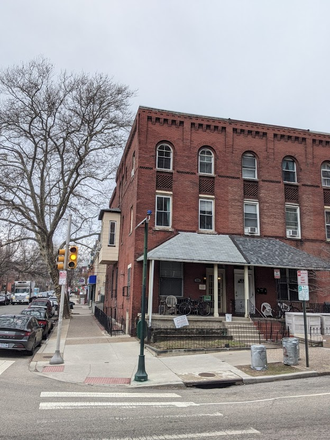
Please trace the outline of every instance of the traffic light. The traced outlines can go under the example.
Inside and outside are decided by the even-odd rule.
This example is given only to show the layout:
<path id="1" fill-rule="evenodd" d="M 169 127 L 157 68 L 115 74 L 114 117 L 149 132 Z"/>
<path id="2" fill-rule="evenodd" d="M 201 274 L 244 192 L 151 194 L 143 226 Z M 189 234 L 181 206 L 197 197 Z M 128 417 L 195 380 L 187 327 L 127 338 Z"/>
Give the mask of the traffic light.
<path id="1" fill-rule="evenodd" d="M 57 269 L 59 270 L 63 270 L 65 269 L 64 265 L 65 259 L 65 249 L 60 249 L 58 250 L 57 265 Z"/>
<path id="2" fill-rule="evenodd" d="M 78 247 L 74 245 L 69 247 L 69 252 L 68 265 L 68 269 L 75 269 L 77 265 L 78 259 Z"/>

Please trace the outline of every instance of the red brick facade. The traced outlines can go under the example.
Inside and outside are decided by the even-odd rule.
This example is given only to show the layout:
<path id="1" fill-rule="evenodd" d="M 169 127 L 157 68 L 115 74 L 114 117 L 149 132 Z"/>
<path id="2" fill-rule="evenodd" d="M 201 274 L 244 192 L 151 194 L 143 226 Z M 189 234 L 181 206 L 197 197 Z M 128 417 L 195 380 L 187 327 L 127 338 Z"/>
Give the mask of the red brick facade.
<path id="1" fill-rule="evenodd" d="M 118 319 L 130 320 L 129 327 L 133 328 L 135 319 L 141 308 L 142 263 L 135 260 L 143 254 L 144 227 L 135 228 L 146 216 L 147 210 L 153 210 L 149 226 L 149 251 L 181 231 L 187 232 L 244 235 L 244 199 L 258 204 L 259 237 L 272 237 L 282 240 L 299 249 L 319 257 L 328 258 L 329 246 L 326 236 L 325 209 L 330 206 L 330 187 L 322 185 L 321 168 L 323 163 L 330 160 L 330 135 L 298 129 L 225 119 L 197 116 L 140 107 L 117 173 L 116 189 L 108 207 L 121 209 L 121 229 L 117 280 L 111 280 L 112 266 L 108 267 L 108 278 L 105 304 L 108 312 Z M 265 300 L 273 304 L 278 301 L 272 268 L 254 268 L 254 286 L 267 288 L 267 295 L 256 295 L 256 308 Z M 169 228 L 155 228 L 156 194 L 164 194 L 171 197 L 171 224 Z M 197 297 L 201 294 L 194 279 L 204 277 L 205 265 L 185 265 L 183 295 Z M 212 231 L 199 231 L 199 200 L 202 196 L 214 203 L 213 221 L 214 225 Z M 286 204 L 298 207 L 300 237 L 287 238 L 285 208 Z M 235 296 L 233 267 L 226 267 L 225 281 L 226 309 L 221 312 L 231 313 Z M 172 165 L 170 170 L 156 169 L 157 147 L 162 143 L 168 145 L 172 152 Z M 244 153 L 251 153 L 256 160 L 257 179 L 242 178 L 242 157 Z M 199 173 L 199 153 L 203 147 L 213 154 L 213 173 Z M 294 161 L 297 182 L 283 182 L 282 165 L 284 157 Z M 159 304 L 159 263 L 155 263 L 153 312 L 157 312 Z M 314 302 L 324 302 L 330 295 L 329 290 L 323 289 L 312 292 Z M 123 296 L 123 286 L 127 286 L 128 266 L 131 265 L 130 296 Z M 328 280 L 327 274 L 323 273 L 323 279 Z"/>

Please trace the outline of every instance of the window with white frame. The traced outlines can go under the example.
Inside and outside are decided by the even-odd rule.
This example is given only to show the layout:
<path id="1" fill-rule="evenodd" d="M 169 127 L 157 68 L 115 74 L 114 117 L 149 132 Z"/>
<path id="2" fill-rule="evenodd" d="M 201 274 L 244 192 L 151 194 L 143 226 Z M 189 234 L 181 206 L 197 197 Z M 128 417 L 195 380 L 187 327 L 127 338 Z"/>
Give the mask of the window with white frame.
<path id="1" fill-rule="evenodd" d="M 286 232 L 286 234 L 287 238 L 300 238 L 300 214 L 299 207 L 295 205 L 291 205 L 287 204 L 285 207 Z"/>
<path id="2" fill-rule="evenodd" d="M 199 153 L 199 173 L 208 174 L 213 174 L 214 172 L 214 158 L 213 154 L 211 150 L 206 148 L 203 148 Z"/>
<path id="3" fill-rule="evenodd" d="M 165 195 L 156 195 L 156 227 L 171 227 L 171 196 Z"/>
<path id="4" fill-rule="evenodd" d="M 252 234 L 259 234 L 259 203 L 257 202 L 248 201 L 244 201 L 244 233 L 249 235 Z"/>
<path id="5" fill-rule="evenodd" d="M 330 208 L 329 210 L 325 210 L 325 222 L 326 236 L 326 240 L 330 240 Z"/>
<path id="6" fill-rule="evenodd" d="M 132 165 L 131 172 L 131 176 L 134 176 L 135 170 L 135 152 L 133 152 L 132 159 Z"/>
<path id="7" fill-rule="evenodd" d="M 295 183 L 297 182 L 296 164 L 294 160 L 291 158 L 287 157 L 283 159 L 282 166 L 282 174 L 283 180 L 284 182 Z"/>
<path id="8" fill-rule="evenodd" d="M 321 172 L 322 186 L 326 187 L 330 187 L 330 162 L 324 162 L 321 167 Z"/>
<path id="9" fill-rule="evenodd" d="M 242 157 L 242 177 L 245 179 L 257 179 L 257 161 L 255 156 L 251 153 L 244 153 Z"/>
<path id="10" fill-rule="evenodd" d="M 115 246 L 116 230 L 116 221 L 111 220 L 109 226 L 109 240 L 108 245 L 111 246 Z"/>
<path id="11" fill-rule="evenodd" d="M 133 205 L 130 209 L 130 228 L 129 233 L 131 234 L 133 231 L 133 224 L 134 216 Z"/>
<path id="12" fill-rule="evenodd" d="M 199 202 L 199 229 L 202 230 L 214 230 L 214 201 L 209 199 L 200 199 Z"/>
<path id="13" fill-rule="evenodd" d="M 169 145 L 165 144 L 160 144 L 157 148 L 157 169 L 168 170 L 172 170 L 172 149 Z"/>

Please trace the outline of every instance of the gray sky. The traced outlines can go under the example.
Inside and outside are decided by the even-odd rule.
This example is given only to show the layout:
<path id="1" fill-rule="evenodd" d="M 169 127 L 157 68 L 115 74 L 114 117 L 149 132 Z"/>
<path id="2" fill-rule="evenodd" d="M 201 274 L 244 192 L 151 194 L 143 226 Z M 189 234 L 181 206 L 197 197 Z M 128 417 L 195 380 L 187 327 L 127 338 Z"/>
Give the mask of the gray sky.
<path id="1" fill-rule="evenodd" d="M 137 91 L 137 96 L 132 102 L 132 111 L 136 111 L 139 105 L 195 114 L 236 119 L 330 132 L 329 103 L 330 1 L 326 0 L 0 0 L 0 69 L 44 55 L 59 69 L 70 71 L 101 72 Z"/>

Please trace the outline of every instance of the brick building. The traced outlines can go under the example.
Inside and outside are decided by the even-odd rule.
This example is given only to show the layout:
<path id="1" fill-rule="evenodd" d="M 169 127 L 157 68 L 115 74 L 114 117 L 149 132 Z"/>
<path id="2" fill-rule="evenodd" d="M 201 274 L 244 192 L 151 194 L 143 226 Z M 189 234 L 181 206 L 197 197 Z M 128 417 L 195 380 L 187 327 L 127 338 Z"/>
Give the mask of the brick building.
<path id="1" fill-rule="evenodd" d="M 144 227 L 135 227 L 146 217 L 148 209 L 152 211 L 148 231 L 148 261 L 147 310 L 150 324 L 152 314 L 158 314 L 163 299 L 170 295 L 180 298 L 190 297 L 196 299 L 202 296 L 211 302 L 212 316 L 217 317 L 227 313 L 249 315 L 258 314 L 262 303 L 266 301 L 274 307 L 279 299 L 298 303 L 297 269 L 309 270 L 310 303 L 323 303 L 330 299 L 328 264 L 330 236 L 330 135 L 306 130 L 219 118 L 214 118 L 139 107 L 116 177 L 116 186 L 107 209 L 101 210 L 99 218 L 102 222 L 101 243 L 98 262 L 107 266 L 105 289 L 105 309 L 107 314 L 118 320 L 124 320 L 129 332 L 134 328 L 136 318 L 141 309 L 142 261 L 144 238 Z"/>

